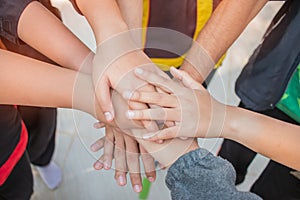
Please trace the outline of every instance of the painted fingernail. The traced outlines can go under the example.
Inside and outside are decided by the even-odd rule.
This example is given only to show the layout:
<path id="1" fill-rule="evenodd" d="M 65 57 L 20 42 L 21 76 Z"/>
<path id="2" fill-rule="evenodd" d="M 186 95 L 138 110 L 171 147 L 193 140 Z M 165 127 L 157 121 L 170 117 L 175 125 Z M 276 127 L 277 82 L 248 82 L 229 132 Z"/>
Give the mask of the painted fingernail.
<path id="1" fill-rule="evenodd" d="M 135 113 L 133 111 L 129 110 L 128 110 L 126 114 L 126 116 L 130 119 L 134 117 L 135 115 Z"/>
<path id="2" fill-rule="evenodd" d="M 141 191 L 141 187 L 138 185 L 134 185 L 134 191 L 138 193 Z"/>
<path id="3" fill-rule="evenodd" d="M 118 177 L 119 186 L 120 185 L 124 185 L 125 184 L 125 180 L 123 176 L 122 175 Z"/>
<path id="4" fill-rule="evenodd" d="M 128 100 L 131 99 L 132 96 L 132 92 L 128 91 L 125 91 L 123 94 L 123 98 Z"/>
<path id="5" fill-rule="evenodd" d="M 148 179 L 150 182 L 154 182 L 154 178 L 152 177 L 148 177 Z"/>
<path id="6" fill-rule="evenodd" d="M 107 121 L 111 121 L 113 118 L 112 114 L 109 112 L 105 112 L 104 115 Z"/>
<path id="7" fill-rule="evenodd" d="M 135 71 L 136 74 L 143 74 L 143 69 L 139 68 L 136 68 Z"/>

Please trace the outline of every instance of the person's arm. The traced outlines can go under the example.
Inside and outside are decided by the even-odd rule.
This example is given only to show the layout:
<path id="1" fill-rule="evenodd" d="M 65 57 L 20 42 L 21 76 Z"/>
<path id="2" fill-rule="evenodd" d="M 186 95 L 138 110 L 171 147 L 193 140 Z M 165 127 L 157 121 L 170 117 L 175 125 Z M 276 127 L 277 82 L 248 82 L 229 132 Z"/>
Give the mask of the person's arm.
<path id="1" fill-rule="evenodd" d="M 154 91 L 153 87 L 149 85 L 145 86 L 147 82 L 140 81 L 133 76 L 132 70 L 138 66 L 145 65 L 159 73 L 164 73 L 156 67 L 135 42 L 132 38 L 132 35 L 126 22 L 123 18 L 121 11 L 116 0 L 93 0 L 89 1 L 81 0 L 76 0 L 77 5 L 81 12 L 87 19 L 93 30 L 97 44 L 97 51 L 93 61 L 93 80 L 99 104 L 108 120 L 113 120 L 114 116 L 114 110 L 112 104 L 110 92 L 111 87 L 121 93 L 124 89 L 140 87 L 143 84 L 142 90 Z M 146 105 L 137 104 L 138 107 L 145 107 Z M 157 129 L 152 122 L 152 128 Z"/>
<path id="2" fill-rule="evenodd" d="M 89 75 L 77 72 L 39 61 L 4 50 L 0 50 L 0 83 L 0 104 L 9 104 L 35 106 L 73 108 L 81 110 L 90 114 L 102 122 L 112 126 L 119 126 L 125 129 L 138 127 L 136 123 L 132 123 L 124 117 L 115 123 L 107 123 L 103 114 L 97 103 L 94 92 L 91 76 Z M 118 133 L 119 137 L 115 137 L 116 145 L 115 157 L 116 161 L 116 177 L 121 185 L 126 184 L 126 168 L 121 168 L 125 166 L 129 168 L 131 181 L 136 192 L 140 192 L 142 187 L 141 181 L 141 177 L 139 169 L 139 152 L 137 149 L 134 154 L 132 149 L 137 147 L 136 143 L 133 139 L 130 143 L 126 141 L 126 152 L 132 152 L 132 155 L 126 154 L 129 163 L 127 165 L 122 154 L 125 154 L 125 149 L 122 153 L 118 149 L 122 142 L 123 134 Z M 154 181 L 155 177 L 154 159 L 148 157 L 144 152 L 142 156 L 145 165 L 146 175 Z M 126 102 L 121 100 L 121 96 L 116 93 L 114 98 L 116 111 L 121 107 L 126 107 Z M 113 152 L 107 149 L 106 156 Z M 111 161 L 111 158 L 106 157 L 106 163 Z M 133 156 L 138 159 L 132 159 Z M 118 178 L 122 175 L 122 179 Z M 109 163 L 107 166 L 112 166 Z"/>
<path id="3" fill-rule="evenodd" d="M 19 19 L 17 28 L 18 36 L 21 40 L 28 44 L 46 56 L 60 65 L 77 71 L 79 70 L 86 73 L 91 73 L 92 69 L 92 66 L 83 67 L 83 63 L 87 63 L 86 59 L 92 59 L 92 53 L 59 19 L 48 10 L 42 4 L 37 1 L 33 1 L 26 6 Z"/>
<path id="4" fill-rule="evenodd" d="M 233 140 L 242 144 L 253 150 L 266 156 L 273 160 L 274 160 L 295 169 L 300 170 L 300 154 L 299 150 L 300 140 L 300 126 L 298 126 L 288 123 L 263 115 L 243 109 L 236 107 L 229 107 L 228 105 L 228 110 L 224 130 L 224 136 L 225 138 Z"/>
<path id="5" fill-rule="evenodd" d="M 186 60 L 180 69 L 189 73 L 197 81 L 202 83 L 207 77 L 217 62 L 239 36 L 249 23 L 258 13 L 269 0 L 263 0 L 259 1 L 255 0 L 239 0 L 235 1 L 227 0 L 222 0 L 198 36 L 187 56 Z"/>
<path id="6" fill-rule="evenodd" d="M 172 68 L 173 75 L 183 83 L 183 86 L 174 81 L 166 79 L 154 73 L 144 70 L 140 73 L 136 73 L 138 77 L 162 89 L 168 90 L 171 95 L 150 93 L 133 92 L 129 98 L 130 100 L 139 101 L 146 103 L 155 103 L 166 108 L 158 109 L 129 111 L 127 115 L 130 119 L 151 120 L 172 120 L 177 121 L 176 126 L 165 129 L 155 133 L 150 133 L 142 138 L 152 141 L 177 137 L 204 137 L 215 138 L 220 137 L 234 140 L 271 159 L 284 164 L 292 168 L 300 170 L 300 153 L 299 149 L 300 141 L 300 126 L 298 126 L 284 122 L 253 112 L 240 108 L 225 105 L 218 102 L 198 83 L 189 76 L 188 74 Z M 195 90 L 189 89 L 185 87 L 199 87 Z"/>
<path id="7" fill-rule="evenodd" d="M 1 82 L 0 87 L 0 100 L 1 104 L 7 104 L 51 107 L 76 108 L 87 112 L 95 116 L 95 113 L 91 105 L 95 105 L 94 98 L 93 87 L 90 76 L 43 62 L 4 50 L 0 50 L 0 70 L 1 68 L 0 78 Z M 78 98 L 83 96 L 86 98 Z"/>

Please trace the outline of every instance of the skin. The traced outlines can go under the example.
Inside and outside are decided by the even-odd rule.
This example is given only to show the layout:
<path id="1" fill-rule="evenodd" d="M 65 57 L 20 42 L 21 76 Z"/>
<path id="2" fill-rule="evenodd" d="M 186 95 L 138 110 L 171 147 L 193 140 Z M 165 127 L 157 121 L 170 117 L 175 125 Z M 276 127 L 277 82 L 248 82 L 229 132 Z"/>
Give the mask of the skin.
<path id="1" fill-rule="evenodd" d="M 81 0 L 77 0 L 76 3 L 81 11 L 87 19 L 93 30 L 97 44 L 96 54 L 93 60 L 93 81 L 95 88 L 97 97 L 100 105 L 108 121 L 113 120 L 115 114 L 112 104 L 110 92 L 110 87 L 121 93 L 127 88 L 137 88 L 141 82 L 133 76 L 131 71 L 138 66 L 147 65 L 158 73 L 164 73 L 158 69 L 143 52 L 133 39 L 131 34 L 129 31 L 129 25 L 135 26 L 135 22 L 129 23 L 124 20 L 117 1 L 105 0 L 93 0 L 89 1 Z M 141 90 L 150 91 L 154 91 L 153 86 L 147 85 L 149 86 L 142 87 Z M 128 15 L 128 11 L 123 12 L 123 14 L 127 20 L 134 19 Z M 153 122 L 149 125 L 146 124 L 147 128 L 158 129 Z M 141 108 L 146 107 L 146 105 L 137 104 L 136 107 Z M 118 2 L 123 6 L 128 6 L 122 1 Z M 127 7 L 129 8 L 134 4 L 131 4 Z M 126 79 L 129 75 L 131 79 Z M 107 12 L 108 9 L 111 12 Z"/>
<path id="2" fill-rule="evenodd" d="M 146 140 L 168 139 L 180 136 L 189 137 L 206 137 L 215 138 L 220 137 L 230 139 L 240 143 L 259 153 L 263 154 L 271 159 L 298 170 L 300 169 L 299 158 L 300 160 L 299 146 L 300 134 L 299 136 L 300 127 L 295 125 L 283 122 L 260 114 L 236 107 L 223 105 L 212 98 L 206 90 L 186 73 L 172 68 L 173 75 L 182 82 L 182 86 L 175 81 L 166 79 L 154 73 L 144 70 L 137 70 L 136 75 L 140 78 L 147 81 L 152 84 L 163 89 L 168 88 L 169 95 L 160 96 L 160 101 L 149 101 L 148 95 L 155 95 L 155 93 L 146 93 L 136 92 L 132 93 L 132 100 L 147 103 L 155 103 L 160 106 L 165 107 L 163 116 L 160 111 L 150 110 L 139 110 L 131 111 L 129 118 L 144 120 L 160 120 L 163 118 L 167 120 L 174 120 L 179 123 L 175 126 L 155 133 L 147 134 L 143 137 Z M 180 107 L 180 105 L 190 99 L 189 93 L 195 94 L 194 98 L 197 99 L 197 104 L 190 103 Z M 198 127 L 192 132 L 180 127 L 186 127 L 187 126 Z M 201 123 L 198 125 L 192 124 L 199 122 L 193 118 L 200 114 Z M 214 128 L 210 132 L 210 126 L 214 127 L 218 124 L 223 124 L 218 131 Z M 185 112 L 190 112 L 194 110 L 194 112 L 184 116 L 189 118 L 183 121 L 183 116 Z M 218 120 L 214 121 L 216 119 L 222 119 L 222 121 Z"/>
<path id="3" fill-rule="evenodd" d="M 0 87 L 0 104 L 13 104 L 33 106 L 60 107 L 79 109 L 88 113 L 98 119 L 104 118 L 102 110 L 97 105 L 93 88 L 91 75 L 89 75 L 42 62 L 4 50 L 0 50 L 1 68 L 0 78 L 1 82 Z M 178 139 L 167 141 L 161 144 L 145 141 L 140 137 L 149 130 L 139 127 L 132 127 L 130 121 L 126 120 L 125 113 L 126 108 L 124 99 L 120 98 L 114 98 L 114 105 L 118 112 L 116 119 L 121 126 L 131 128 L 132 134 L 136 137 L 140 145 L 164 166 L 169 166 L 174 162 L 182 155 L 197 148 L 197 142 L 192 139 L 184 141 Z M 126 158 L 130 161 L 136 162 L 137 156 L 130 153 L 136 151 L 132 148 L 139 148 L 132 145 L 126 152 Z M 116 148 L 122 149 L 122 144 L 117 143 Z M 125 140 L 132 138 L 126 135 Z M 131 171 L 140 171 L 136 168 Z M 132 167 L 140 167 L 137 165 L 133 165 Z M 104 156 L 111 156 L 108 153 Z M 146 156 L 141 159 L 148 159 Z M 122 165 L 124 162 L 117 163 Z M 82 98 L 83 95 L 87 98 Z M 47 74 L 47 76 L 42 75 Z"/>
<path id="4" fill-rule="evenodd" d="M 268 1 L 266 0 L 239 0 L 235 1 L 227 0 L 222 0 L 211 16 L 207 23 L 198 36 L 195 42 L 187 55 L 187 57 L 181 68 L 183 70 L 190 74 L 195 80 L 202 83 L 207 77 L 214 67 L 217 62 L 239 36 L 250 22 L 258 13 Z"/>
<path id="5" fill-rule="evenodd" d="M 260 10 L 264 6 L 267 1 L 239 1 L 231 2 L 227 0 L 223 0 L 216 10 L 207 24 L 198 37 L 194 46 L 190 51 L 186 60 L 180 69 L 187 72 L 201 82 L 204 80 L 213 68 L 216 62 L 225 52 L 234 41 L 240 34 L 251 20 Z M 129 1 L 119 0 L 118 3 L 121 13 L 129 28 L 129 29 L 136 28 L 141 28 L 142 20 L 141 14 L 142 8 L 141 1 Z M 174 121 L 167 121 L 164 123 L 168 126 L 174 126 Z M 209 131 L 215 131 L 221 129 L 220 125 L 217 122 L 217 126 L 214 126 L 214 130 Z M 229 21 L 235 24 L 235 26 L 227 26 Z M 195 129 L 189 127 L 190 133 L 193 133 Z M 162 94 L 158 94 L 157 100 L 159 100 Z M 239 12 L 235 12 L 238 7 Z M 155 96 L 148 97 L 153 99 Z M 221 107 L 221 111 L 225 108 Z M 170 116 L 174 116 L 171 112 Z M 217 121 L 220 119 L 215 119 L 213 120 Z M 175 130 L 176 126 L 172 128 Z M 139 37 L 136 34 L 135 37 Z M 167 129 L 171 131 L 173 129 Z M 230 30 L 227 29 L 230 27 Z M 96 141 L 95 145 L 97 145 Z"/>
<path id="6" fill-rule="evenodd" d="M 62 22 L 58 19 L 41 4 L 38 2 L 31 2 L 22 13 L 18 25 L 18 35 L 22 40 L 59 64 L 73 70 L 80 71 L 88 74 L 92 74 L 92 63 L 94 55 L 77 37 L 64 26 Z M 46 95 L 40 96 L 38 100 L 33 102 L 28 99 L 18 99 L 18 96 L 10 96 L 17 101 L 14 103 L 19 105 L 26 104 L 39 105 L 44 106 L 48 104 L 48 100 L 51 100 L 53 104 L 47 106 L 60 107 L 66 107 L 66 104 L 57 104 L 56 101 L 61 98 L 58 94 L 62 95 L 66 94 L 70 97 L 70 93 L 65 93 L 66 89 L 71 89 L 58 86 L 52 89 L 59 90 L 56 97 L 46 99 L 50 96 Z M 95 113 L 94 110 L 88 110 L 89 113 L 108 125 L 112 129 L 116 127 L 116 123 L 113 121 L 108 122 L 104 114 L 99 112 Z M 146 159 L 142 159 L 145 161 L 144 165 L 152 168 L 147 170 L 147 175 L 150 179 L 155 180 L 154 164 L 154 160 Z M 134 175 L 130 175 L 133 185 L 139 185 L 139 192 L 141 189 L 141 176 L 139 172 L 135 171 Z M 116 178 L 119 174 L 123 175 L 123 178 L 126 182 L 126 175 L 127 169 L 122 168 L 116 171 Z M 84 94 L 84 96 L 95 97 L 93 84 L 89 84 L 86 86 L 90 91 L 91 95 Z M 124 163 L 131 168 L 139 169 L 139 162 Z M 104 160 L 108 162 L 107 169 L 109 169 L 111 165 L 111 157 L 105 156 L 100 160 Z M 94 99 L 90 99 L 88 104 L 97 106 L 98 111 L 100 111 L 99 104 L 95 103 Z M 51 75 L 46 77 L 54 80 L 59 79 L 53 74 L 57 73 L 54 69 Z M 66 85 L 67 77 L 66 80 L 61 82 L 55 82 L 65 86 L 71 86 L 67 83 Z M 45 84 L 44 87 L 40 87 L 39 91 L 41 95 L 42 93 L 43 88 L 53 87 Z M 1 63 L 8 67 L 9 58 Z M 119 153 L 115 158 L 117 162 L 124 160 L 122 157 L 118 158 Z M 49 37 L 49 32 L 45 30 L 51 25 L 51 37 Z M 70 77 L 70 81 L 75 81 L 75 73 Z M 69 107 L 70 107 L 72 98 L 67 100 Z M 82 104 L 84 102 L 75 100 L 74 103 Z M 18 64 L 23 66 L 21 59 L 18 59 Z M 31 89 L 22 90 L 24 90 L 14 94 L 19 94 Z M 42 66 L 41 62 L 34 65 L 35 66 Z M 87 78 L 81 75 L 77 77 L 79 79 L 82 77 Z M 10 79 L 10 86 L 14 80 Z M 135 155 L 139 156 L 139 151 L 137 151 Z M 7 56 L 12 60 L 12 55 Z M 26 67 L 26 73 L 30 73 L 29 72 Z M 22 76 L 19 82 L 23 81 Z M 24 71 L 24 68 L 20 70 L 20 72 Z M 84 105 L 86 110 L 88 105 Z M 45 78 L 42 76 L 40 81 Z M 10 102 L 11 98 L 6 101 Z M 45 100 L 41 98 L 45 96 Z M 2 100 L 5 104 L 5 99 Z M 35 78 L 30 80 L 37 80 Z M 131 146 L 128 143 L 127 146 Z M 13 90 L 17 88 L 12 88 Z"/>
<path id="7" fill-rule="evenodd" d="M 92 71 L 90 67 L 93 57 L 84 58 L 90 52 L 72 33 L 65 28 L 61 22 L 57 19 L 40 4 L 37 2 L 33 2 L 27 6 L 21 16 L 18 26 L 18 32 L 21 39 L 46 55 L 58 63 L 68 66 L 71 69 L 78 70 L 82 70 L 81 66 L 85 66 L 82 71 L 88 73 Z M 91 94 L 85 94 L 82 96 L 87 96 L 92 98 L 87 103 L 79 98 L 81 93 L 81 84 L 74 81 L 76 80 L 76 76 L 68 71 L 70 84 L 73 84 L 72 89 L 76 83 L 76 88 L 80 88 L 74 92 L 79 97 L 77 98 L 70 99 L 70 93 L 65 91 L 71 91 L 71 85 L 66 84 L 66 88 L 58 87 L 51 87 L 54 93 L 54 88 L 61 88 L 61 94 L 66 95 L 69 97 L 67 104 L 55 103 L 55 98 L 60 98 L 60 96 L 44 99 L 42 97 L 49 97 L 48 93 L 46 95 L 40 91 L 42 95 L 37 95 L 37 100 L 33 101 L 29 98 L 25 98 L 29 93 L 25 94 L 21 99 L 17 96 L 11 96 L 17 104 L 36 105 L 51 107 L 77 107 L 84 110 L 89 109 L 88 112 L 99 119 L 103 122 L 107 123 L 105 115 L 98 112 L 101 110 L 95 102 L 94 95 L 90 82 L 85 86 Z M 130 177 L 134 188 L 136 192 L 141 191 L 141 177 L 139 173 L 139 162 L 137 162 L 140 153 L 145 166 L 146 174 L 150 181 L 155 181 L 154 163 L 154 159 L 147 154 L 145 149 L 128 136 L 129 139 L 124 140 L 128 149 L 131 149 L 132 155 L 128 154 L 125 156 L 134 157 L 136 162 L 128 162 L 127 165 L 130 172 Z M 120 181 L 119 184 L 126 184 L 126 180 L 124 166 L 124 160 L 121 152 L 116 157 L 117 158 L 120 154 L 120 160 L 116 158 L 116 161 L 121 168 L 116 170 L 116 177 L 120 179 L 119 174 L 122 174 L 125 181 Z M 112 157 L 109 150 L 105 154 L 100 160 L 104 160 L 105 168 L 109 169 L 111 165 L 111 161 Z M 55 82 L 65 86 L 65 78 L 58 77 L 57 71 L 51 69 L 52 75 L 48 77 L 54 80 L 59 79 L 62 81 Z M 55 27 L 53 35 L 58 37 L 49 37 L 44 34 L 45 26 L 50 24 L 53 27 Z M 115 130 L 115 123 L 109 123 L 110 129 L 112 129 L 114 133 L 114 139 L 121 135 L 119 129 Z M 41 63 L 30 64 L 31 60 L 26 63 L 32 66 L 33 74 L 39 71 L 38 67 L 33 66 L 42 66 Z M 6 64 L 15 56 L 5 55 L 7 53 L 3 51 L 4 57 L 10 58 L 6 60 L 8 61 L 1 63 L 6 66 L 11 66 Z M 27 27 L 34 27 L 34 38 Z M 85 79 L 89 78 L 83 75 L 78 75 L 78 80 Z M 50 69 L 45 69 L 40 68 L 40 74 L 42 74 Z M 96 114 L 93 109 L 89 108 L 90 105 L 94 105 L 97 109 Z M 10 98 L 2 100 L 5 102 L 12 102 Z M 9 79 L 7 83 L 12 84 L 13 80 Z M 41 17 L 38 19 L 44 19 L 36 22 L 37 16 Z M 72 46 L 72 50 L 70 52 L 68 43 Z M 39 88 L 41 90 L 49 85 L 45 85 Z M 16 59 L 21 64 L 23 59 Z M 26 79 L 20 78 L 19 83 Z M 27 69 L 26 73 L 30 73 L 29 67 Z M 30 84 L 26 87 L 30 90 L 31 86 Z M 51 46 L 47 45 L 49 41 L 51 41 Z M 131 79 L 135 78 L 132 72 Z M 13 91 L 18 91 L 17 88 L 13 88 Z M 59 51 L 53 51 L 58 47 Z M 32 79 L 27 77 L 27 80 L 34 80 Z M 65 38 L 62 42 L 60 38 Z M 61 75 L 67 72 L 61 72 Z M 132 56 L 128 57 L 132 60 Z M 138 65 L 134 64 L 130 63 L 130 65 Z M 156 124 L 152 122 L 148 124 Z M 151 129 L 155 131 L 155 127 Z M 74 105 L 70 106 L 72 102 Z M 122 63 L 123 59 L 119 62 Z M 64 37 L 60 37 L 62 34 Z M 62 58 L 68 58 L 63 60 Z M 43 81 L 41 79 L 37 81 Z M 108 137 L 111 141 L 113 140 Z"/>
<path id="8" fill-rule="evenodd" d="M 85 63 L 91 63 L 92 55 L 88 47 L 85 46 L 70 30 L 66 28 L 64 24 L 39 2 L 33 1 L 28 5 L 22 13 L 19 20 L 18 25 L 18 35 L 20 39 L 60 65 L 73 70 L 80 71 L 87 73 L 91 73 L 91 66 L 81 66 Z M 50 37 L 48 31 L 44 31 L 51 27 L 51 35 Z"/>
<path id="9" fill-rule="evenodd" d="M 136 12 L 132 12 L 132 8 L 138 6 L 142 6 L 141 1 L 132 1 L 127 3 L 123 0 L 115 1 L 99 0 L 87 1 L 77 0 L 76 3 L 81 11 L 87 19 L 93 29 L 97 44 L 97 49 L 93 61 L 93 68 L 92 72 L 93 82 L 96 91 L 96 95 L 100 106 L 103 111 L 107 121 L 111 121 L 115 116 L 114 108 L 112 104 L 113 100 L 111 96 L 111 88 L 121 93 L 128 88 L 135 88 L 142 85 L 141 90 L 150 91 L 154 91 L 153 87 L 138 79 L 133 75 L 132 71 L 136 66 L 147 65 L 159 73 L 163 73 L 155 67 L 142 51 L 137 43 L 132 38 L 136 37 L 135 33 L 128 32 L 129 29 L 139 27 L 139 20 L 142 16 L 141 9 Z M 144 163 L 146 174 L 149 180 L 154 181 L 156 177 L 155 172 L 154 159 L 149 157 L 144 149 L 132 140 L 124 138 L 120 142 L 125 141 L 126 153 L 130 148 L 133 155 L 126 155 L 129 156 L 139 158 L 139 153 L 142 152 L 141 156 Z M 131 175 L 131 180 L 134 190 L 139 193 L 142 189 L 141 178 L 139 171 L 138 159 L 134 159 L 135 162 L 126 162 Z M 112 156 L 102 156 L 95 164 L 96 169 L 110 169 L 113 157 Z M 115 176 L 118 181 L 119 185 L 123 185 L 126 175 L 123 170 L 116 169 L 116 174 Z M 144 125 L 151 130 L 158 130 L 156 123 L 145 121 Z M 135 103 L 129 106 L 135 108 L 147 108 L 145 104 Z M 118 129 L 106 126 L 107 130 L 110 130 L 114 133 L 120 133 L 122 129 Z M 123 155 L 117 154 L 114 159 L 119 163 L 118 155 L 120 155 L 120 160 L 124 162 Z M 119 137 L 113 134 L 112 140 L 118 142 Z M 106 151 L 109 155 L 113 154 L 113 147 Z M 97 140 L 96 145 L 101 146 L 101 140 L 99 145 Z"/>

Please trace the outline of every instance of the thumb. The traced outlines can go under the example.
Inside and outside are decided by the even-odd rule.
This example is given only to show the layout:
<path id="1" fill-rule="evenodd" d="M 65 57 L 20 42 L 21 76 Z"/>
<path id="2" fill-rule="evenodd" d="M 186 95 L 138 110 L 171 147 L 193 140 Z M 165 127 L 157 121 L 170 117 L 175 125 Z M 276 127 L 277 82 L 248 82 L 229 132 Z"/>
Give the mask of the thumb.
<path id="1" fill-rule="evenodd" d="M 179 70 L 173 67 L 170 70 L 172 75 L 176 78 L 180 80 L 185 87 L 193 89 L 202 89 L 202 85 L 191 77 L 187 72 Z"/>
<path id="2" fill-rule="evenodd" d="M 144 134 L 142 137 L 145 140 L 153 141 L 169 139 L 178 137 L 180 136 L 176 134 L 178 133 L 180 127 L 178 126 L 175 126 L 161 130 L 157 132 Z"/>
<path id="3" fill-rule="evenodd" d="M 115 115 L 114 114 L 114 110 L 112 102 L 110 87 L 110 86 L 107 80 L 103 80 L 99 81 L 96 87 L 96 95 L 98 102 L 99 105 L 107 121 L 109 122 L 113 121 Z"/>

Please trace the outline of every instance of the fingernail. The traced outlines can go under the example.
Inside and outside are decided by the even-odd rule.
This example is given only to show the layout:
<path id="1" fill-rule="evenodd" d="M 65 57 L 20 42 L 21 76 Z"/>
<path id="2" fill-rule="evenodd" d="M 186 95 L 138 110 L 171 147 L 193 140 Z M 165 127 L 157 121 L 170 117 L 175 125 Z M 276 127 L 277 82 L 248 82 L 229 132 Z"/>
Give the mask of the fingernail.
<path id="1" fill-rule="evenodd" d="M 105 112 L 104 115 L 107 121 L 111 121 L 113 118 L 112 114 L 109 112 Z"/>
<path id="2" fill-rule="evenodd" d="M 135 115 L 135 113 L 133 111 L 129 110 L 128 110 L 126 114 L 129 119 L 133 118 Z"/>
<path id="3" fill-rule="evenodd" d="M 134 185 L 134 191 L 138 193 L 141 191 L 141 187 L 138 185 Z"/>
<path id="4" fill-rule="evenodd" d="M 106 162 L 104 162 L 104 167 L 106 170 L 110 169 L 110 165 Z"/>
<path id="5" fill-rule="evenodd" d="M 120 177 L 119 175 L 118 181 L 120 185 L 124 185 L 125 183 L 124 177 L 121 175 Z"/>
<path id="6" fill-rule="evenodd" d="M 92 144 L 90 148 L 91 148 L 92 151 L 97 151 L 99 145 L 96 143 L 94 144 Z"/>
<path id="7" fill-rule="evenodd" d="M 135 71 L 136 74 L 143 74 L 143 69 L 139 68 L 136 68 Z"/>
<path id="8" fill-rule="evenodd" d="M 101 164 L 98 160 L 94 165 L 94 168 L 99 170 L 100 169 L 102 168 L 102 162 Z"/>
<path id="9" fill-rule="evenodd" d="M 93 127 L 97 129 L 101 128 L 101 125 L 98 123 L 96 123 L 92 126 L 95 126 Z"/>
<path id="10" fill-rule="evenodd" d="M 132 92 L 128 91 L 125 91 L 123 94 L 123 98 L 128 100 L 131 99 L 132 96 Z"/>
<path id="11" fill-rule="evenodd" d="M 148 179 L 150 182 L 154 182 L 154 178 L 152 177 L 148 177 Z"/>
<path id="12" fill-rule="evenodd" d="M 189 138 L 187 137 L 180 137 L 181 140 L 187 140 Z"/>
<path id="13" fill-rule="evenodd" d="M 164 143 L 163 142 L 163 140 L 158 140 L 157 142 L 160 144 Z"/>
<path id="14" fill-rule="evenodd" d="M 146 134 L 142 136 L 143 139 L 147 140 L 153 137 L 155 134 Z"/>

